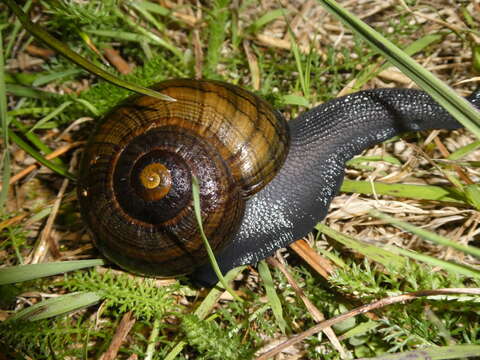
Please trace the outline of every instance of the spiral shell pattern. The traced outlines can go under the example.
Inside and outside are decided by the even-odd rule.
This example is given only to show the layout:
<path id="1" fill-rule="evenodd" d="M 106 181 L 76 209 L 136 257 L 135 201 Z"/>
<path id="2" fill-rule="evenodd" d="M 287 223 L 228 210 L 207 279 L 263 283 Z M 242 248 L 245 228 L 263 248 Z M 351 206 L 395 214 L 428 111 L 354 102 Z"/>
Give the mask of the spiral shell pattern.
<path id="1" fill-rule="evenodd" d="M 202 217 L 206 235 L 214 251 L 219 252 L 235 234 L 242 220 L 246 199 L 265 186 L 276 174 L 286 157 L 289 139 L 287 123 L 269 104 L 246 90 L 220 82 L 189 80 L 171 80 L 154 85 L 155 89 L 176 99 L 175 103 L 144 96 L 134 96 L 115 108 L 99 123 L 86 148 L 80 170 L 78 193 L 82 215 L 98 248 L 111 260 L 127 270 L 145 275 L 168 276 L 188 273 L 208 260 L 194 215 L 192 200 L 192 176 L 199 179 Z"/>

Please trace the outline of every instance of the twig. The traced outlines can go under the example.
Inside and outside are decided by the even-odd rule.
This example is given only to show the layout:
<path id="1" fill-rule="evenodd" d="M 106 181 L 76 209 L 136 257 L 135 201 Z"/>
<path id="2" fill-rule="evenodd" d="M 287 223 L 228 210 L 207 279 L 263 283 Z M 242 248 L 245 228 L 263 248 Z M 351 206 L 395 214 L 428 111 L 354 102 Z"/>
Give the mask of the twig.
<path id="1" fill-rule="evenodd" d="M 115 360 L 120 347 L 122 344 L 136 321 L 136 319 L 132 317 L 132 311 L 128 311 L 122 318 L 118 326 L 108 349 L 100 358 L 102 360 Z"/>
<path id="2" fill-rule="evenodd" d="M 118 51 L 112 48 L 106 48 L 105 47 L 104 52 L 106 58 L 117 70 L 119 72 L 122 74 L 127 74 L 131 73 L 132 69 L 130 65 L 123 58 Z"/>
<path id="3" fill-rule="evenodd" d="M 38 56 L 47 59 L 55 55 L 55 51 L 52 50 L 47 48 L 43 48 L 31 44 L 27 46 L 26 46 L 25 50 L 31 55 L 34 56 Z"/>

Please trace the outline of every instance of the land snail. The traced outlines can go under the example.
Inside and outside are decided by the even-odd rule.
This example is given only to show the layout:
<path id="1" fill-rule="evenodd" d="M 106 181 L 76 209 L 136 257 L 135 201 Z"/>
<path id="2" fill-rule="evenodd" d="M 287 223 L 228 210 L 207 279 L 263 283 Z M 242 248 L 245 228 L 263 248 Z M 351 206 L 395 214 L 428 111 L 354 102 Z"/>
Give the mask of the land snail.
<path id="1" fill-rule="evenodd" d="M 206 234 L 223 272 L 243 264 L 253 264 L 306 235 L 326 214 L 331 201 L 338 191 L 344 176 L 345 162 L 365 149 L 403 132 L 431 129 L 456 129 L 462 127 L 423 91 L 406 89 L 379 89 L 363 91 L 332 100 L 303 113 L 289 123 L 263 99 L 239 87 L 216 81 L 180 79 L 165 81 L 152 87 L 176 99 L 175 103 L 144 96 L 134 96 L 114 108 L 99 122 L 86 147 L 80 169 L 78 195 L 81 211 L 96 245 L 106 257 L 129 271 L 150 276 L 172 276 L 189 273 L 202 284 L 213 284 L 218 280 L 210 266 L 194 214 L 191 184 L 193 175 L 199 179 L 202 218 Z M 480 90 L 468 98 L 476 107 L 480 107 Z"/>

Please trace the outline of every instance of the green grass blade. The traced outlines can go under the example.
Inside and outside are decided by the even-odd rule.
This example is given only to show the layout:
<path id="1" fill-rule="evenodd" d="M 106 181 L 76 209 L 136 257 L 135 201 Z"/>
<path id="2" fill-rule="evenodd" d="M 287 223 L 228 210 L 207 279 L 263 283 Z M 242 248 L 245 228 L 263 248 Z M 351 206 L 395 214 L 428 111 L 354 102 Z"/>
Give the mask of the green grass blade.
<path id="1" fill-rule="evenodd" d="M 200 319 L 204 320 L 213 308 L 224 291 L 223 284 L 222 287 L 219 286 L 211 289 L 207 296 L 206 296 L 202 302 L 194 312 L 195 315 Z M 242 266 L 233 269 L 228 272 L 224 277 L 225 281 L 229 283 L 235 279 L 246 267 Z"/>
<path id="2" fill-rule="evenodd" d="M 7 44 L 5 51 L 5 58 L 9 58 L 10 54 L 11 51 L 15 42 L 18 38 L 18 33 L 21 29 L 21 24 L 19 20 L 15 18 L 14 27 L 10 34 L 10 38 Z M 32 0 L 28 0 L 23 7 L 23 11 L 27 12 L 30 8 L 32 3 Z"/>
<path id="3" fill-rule="evenodd" d="M 97 303 L 101 300 L 101 296 L 99 294 L 92 292 L 86 292 L 84 293 L 74 293 L 56 297 L 45 300 L 22 310 L 16 313 L 15 315 L 8 319 L 8 321 L 36 321 L 64 314 L 90 306 Z"/>
<path id="4" fill-rule="evenodd" d="M 156 3 L 155 3 L 148 1 L 140 1 L 136 0 L 135 2 L 132 1 L 128 3 L 131 4 L 135 4 L 135 6 L 141 8 L 150 12 L 164 16 L 168 16 L 172 13 L 171 12 L 170 10 Z"/>
<path id="5" fill-rule="evenodd" d="M 480 258 L 480 249 L 472 246 L 463 245 L 449 239 L 427 230 L 417 227 L 406 222 L 401 221 L 393 217 L 389 216 L 377 211 L 371 211 L 370 213 L 371 215 L 387 222 L 407 231 L 419 236 L 436 244 L 451 247 L 466 254 L 468 254 Z"/>
<path id="6" fill-rule="evenodd" d="M 6 84 L 6 91 L 10 94 L 15 95 L 21 97 L 25 97 L 45 100 L 51 98 L 59 98 L 62 96 L 58 94 L 32 88 L 28 86 L 21 85 L 15 84 Z"/>
<path id="7" fill-rule="evenodd" d="M 58 165 L 52 161 L 48 160 L 37 151 L 24 141 L 17 135 L 13 131 L 9 130 L 8 132 L 9 136 L 17 145 L 31 156 L 40 163 L 55 172 L 76 182 L 76 177 L 72 174 L 66 169 L 62 166 Z"/>
<path id="8" fill-rule="evenodd" d="M 378 182 L 374 182 L 359 180 L 353 180 L 345 179 L 340 190 L 343 192 L 352 193 L 385 195 L 408 198 L 426 200 L 431 200 L 447 202 L 461 203 L 466 204 L 468 203 L 461 191 L 453 187 L 444 187 L 429 185 L 397 184 L 390 184 Z"/>
<path id="9" fill-rule="evenodd" d="M 301 87 L 302 89 L 303 96 L 307 99 L 309 98 L 309 94 L 310 90 L 307 82 L 303 68 L 300 50 L 295 37 L 290 27 L 288 27 L 288 32 L 291 45 L 292 52 L 294 56 Z M 307 101 L 307 107 L 309 107 L 308 100 Z"/>
<path id="10" fill-rule="evenodd" d="M 82 70 L 78 69 L 70 69 L 65 71 L 52 73 L 44 75 L 38 77 L 32 82 L 32 86 L 37 87 L 37 86 L 41 86 L 60 79 L 67 77 L 74 76 L 82 72 Z"/>
<path id="11" fill-rule="evenodd" d="M 201 214 L 200 194 L 200 190 L 198 180 L 195 176 L 192 176 L 192 190 L 194 210 L 199 230 L 209 257 L 211 265 L 220 282 L 227 291 L 238 301 L 242 302 L 242 300 L 230 287 L 221 272 L 212 249 L 206 236 L 204 232 Z"/>
<path id="12" fill-rule="evenodd" d="M 118 9 L 116 9 L 116 12 L 119 17 L 133 29 L 138 32 L 142 34 L 158 45 L 163 47 L 172 52 L 176 56 L 181 59 L 183 58 L 183 53 L 178 49 L 167 41 L 158 36 L 139 25 L 134 21 L 124 14 Z"/>
<path id="13" fill-rule="evenodd" d="M 0 269 L 0 285 L 2 285 L 36 279 L 54 275 L 70 271 L 86 268 L 88 267 L 104 265 L 104 260 L 100 259 L 94 259 L 90 260 L 83 260 L 59 262 L 34 264 L 14 266 Z"/>
<path id="14" fill-rule="evenodd" d="M 162 23 L 158 22 L 152 14 L 143 6 L 138 2 L 131 1 L 129 2 L 128 3 L 128 7 L 129 6 L 137 11 L 144 19 L 148 21 L 154 26 L 155 26 L 158 31 L 163 31 L 165 27 Z"/>
<path id="15" fill-rule="evenodd" d="M 464 344 L 466 345 L 456 345 L 437 347 L 424 348 L 420 350 L 411 351 L 394 354 L 390 354 L 368 359 L 369 360 L 438 360 L 459 359 L 471 357 L 477 357 L 480 353 L 480 345 Z M 367 360 L 367 359 L 357 359 L 360 360 Z"/>
<path id="16" fill-rule="evenodd" d="M 440 104 L 453 116 L 480 139 L 480 112 L 473 107 L 468 101 L 456 94 L 452 89 L 437 78 L 430 72 L 417 63 L 409 56 L 388 40 L 369 26 L 340 6 L 334 0 L 317 0 L 329 11 L 335 15 L 358 35 L 368 42 L 372 46 L 414 81 L 435 100 Z"/>
<path id="17" fill-rule="evenodd" d="M 449 160 L 458 160 L 477 149 L 480 147 L 480 141 L 476 141 L 464 146 L 450 154 L 448 157 Z"/>
<path id="18" fill-rule="evenodd" d="M 0 29 L 0 114 L 2 135 L 3 151 L 1 156 L 2 178 L 2 184 L 9 184 L 11 171 L 10 162 L 8 127 L 9 125 L 7 119 L 7 102 L 6 87 L 4 73 L 3 40 L 2 35 L 3 29 Z M 2 186 L 0 194 L 0 211 L 3 211 L 8 195 L 9 186 Z"/>
<path id="19" fill-rule="evenodd" d="M 49 34 L 39 26 L 33 23 L 16 3 L 14 0 L 4 0 L 5 4 L 13 11 L 24 27 L 27 30 L 34 36 L 48 45 L 62 55 L 79 66 L 109 82 L 129 90 L 166 101 L 175 101 L 175 99 L 151 89 L 140 86 L 123 80 L 100 68 L 79 55 L 66 46 L 66 45 Z"/>
<path id="20" fill-rule="evenodd" d="M 392 267 L 399 268 L 405 265 L 405 262 L 403 258 L 391 252 L 379 247 L 371 245 L 336 231 L 323 224 L 320 223 L 315 226 L 316 229 L 351 249 L 365 256 L 370 259 L 383 265 L 386 267 Z"/>
<path id="21" fill-rule="evenodd" d="M 433 267 L 438 267 L 450 273 L 458 274 L 458 275 L 480 279 L 480 271 L 468 266 L 450 261 L 441 260 L 431 256 L 403 249 L 398 247 L 392 246 L 388 246 L 385 248 L 393 252 L 410 258 L 430 265 Z"/>
<path id="22" fill-rule="evenodd" d="M 255 34 L 259 32 L 262 28 L 271 22 L 281 17 L 286 17 L 287 13 L 288 15 L 288 10 L 283 8 L 273 10 L 269 11 L 264 14 L 259 18 L 253 22 L 253 24 L 249 27 L 252 33 Z"/>
<path id="23" fill-rule="evenodd" d="M 35 125 L 28 130 L 27 133 L 32 133 L 34 130 L 39 128 L 50 120 L 58 115 L 63 112 L 66 108 L 72 104 L 72 102 L 70 101 L 66 101 L 53 110 L 53 111 L 41 119 L 36 122 Z"/>
<path id="24" fill-rule="evenodd" d="M 42 141 L 36 134 L 28 132 L 28 128 L 15 118 L 15 117 L 11 117 L 11 122 L 15 127 L 21 131 L 28 141 L 30 141 L 37 149 L 45 154 L 49 154 L 49 153 L 53 152 L 49 147 L 42 142 Z M 61 166 L 64 166 L 62 161 L 58 158 L 56 158 L 51 160 L 52 162 Z M 51 108 L 39 108 L 30 110 L 45 110 L 47 113 L 55 110 Z M 11 116 L 12 111 L 7 114 Z M 27 108 L 22 110 L 28 110 Z"/>
<path id="25" fill-rule="evenodd" d="M 275 289 L 275 286 L 268 266 L 264 259 L 258 263 L 258 268 L 259 274 L 262 279 L 266 292 L 269 304 L 271 308 L 277 323 L 283 334 L 285 334 L 287 325 L 285 320 L 283 316 L 283 311 L 282 307 L 281 302 Z"/>
<path id="26" fill-rule="evenodd" d="M 209 36 L 208 41 L 208 51 L 206 55 L 205 62 L 204 73 L 207 78 L 211 78 L 218 77 L 216 68 L 220 60 L 221 49 L 225 39 L 227 22 L 229 18 L 230 12 L 227 10 L 230 2 L 229 0 L 215 0 L 211 2 L 213 7 L 209 16 L 208 25 L 208 32 Z"/>
<path id="27" fill-rule="evenodd" d="M 154 41 L 144 35 L 133 33 L 122 31 L 97 30 L 93 29 L 86 30 L 87 33 L 99 36 L 113 38 L 126 41 L 142 43 L 143 42 L 154 43 Z"/>

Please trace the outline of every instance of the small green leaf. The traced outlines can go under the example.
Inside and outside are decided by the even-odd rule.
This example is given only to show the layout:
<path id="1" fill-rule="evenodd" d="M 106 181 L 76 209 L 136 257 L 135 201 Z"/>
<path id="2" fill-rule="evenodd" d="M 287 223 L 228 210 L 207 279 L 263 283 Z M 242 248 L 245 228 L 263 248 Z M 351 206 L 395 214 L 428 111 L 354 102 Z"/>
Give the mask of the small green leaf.
<path id="1" fill-rule="evenodd" d="M 304 97 L 308 98 L 310 93 L 309 78 L 308 74 L 305 73 L 303 69 L 302 61 L 301 57 L 300 50 L 295 37 L 290 27 L 288 27 L 289 38 L 291 45 L 291 49 L 294 56 L 300 83 Z M 307 104 L 309 105 L 309 103 L 306 99 Z"/>
<path id="2" fill-rule="evenodd" d="M 205 319 L 208 314 L 213 308 L 224 291 L 225 289 L 221 287 L 213 287 L 207 295 L 202 302 L 194 312 L 201 320 Z M 239 274 L 247 267 L 242 266 L 233 269 L 228 272 L 224 277 L 226 282 L 229 283 L 234 280 L 237 276 Z"/>
<path id="3" fill-rule="evenodd" d="M 473 64 L 473 68 L 478 72 L 480 72 L 480 45 L 475 45 L 472 50 Z"/>
<path id="4" fill-rule="evenodd" d="M 360 324 L 349 330 L 343 334 L 342 333 L 342 338 L 345 339 L 366 334 L 367 332 L 381 326 L 381 323 L 377 321 L 369 320 L 370 321 L 360 323 Z"/>
<path id="5" fill-rule="evenodd" d="M 264 26 L 280 17 L 285 17 L 287 13 L 288 13 L 286 9 L 280 8 L 278 9 L 272 10 L 267 12 L 255 21 L 253 23 L 250 27 L 252 32 L 256 33 L 257 32 L 263 28 Z"/>
<path id="6" fill-rule="evenodd" d="M 464 190 L 467 197 L 472 205 L 478 210 L 480 210 L 480 189 L 478 185 L 470 184 L 472 185 L 468 185 L 464 186 Z"/>
<path id="7" fill-rule="evenodd" d="M 309 101 L 304 97 L 299 95 L 289 94 L 290 95 L 285 95 L 282 97 L 283 101 L 284 104 L 291 105 L 295 105 L 299 106 L 308 107 L 310 106 Z"/>

